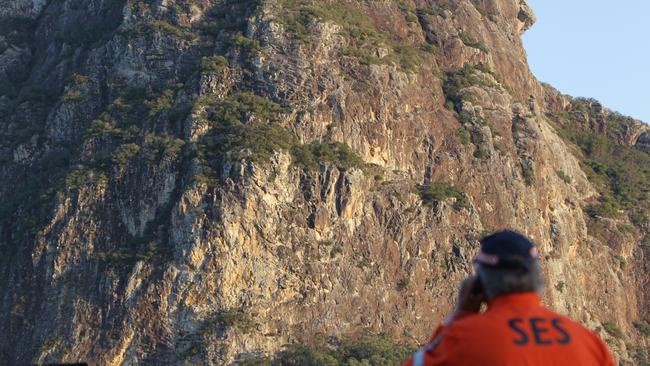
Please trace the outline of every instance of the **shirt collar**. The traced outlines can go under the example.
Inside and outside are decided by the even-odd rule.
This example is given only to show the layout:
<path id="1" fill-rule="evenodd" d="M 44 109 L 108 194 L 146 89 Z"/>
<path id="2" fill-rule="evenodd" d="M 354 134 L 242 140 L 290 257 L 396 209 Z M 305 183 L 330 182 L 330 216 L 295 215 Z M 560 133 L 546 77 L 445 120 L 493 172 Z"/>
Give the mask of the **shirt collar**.
<path id="1" fill-rule="evenodd" d="M 533 292 L 523 292 L 521 293 L 514 293 L 497 297 L 489 304 L 489 308 L 505 306 L 510 305 L 533 306 L 541 306 L 541 298 L 537 293 Z"/>

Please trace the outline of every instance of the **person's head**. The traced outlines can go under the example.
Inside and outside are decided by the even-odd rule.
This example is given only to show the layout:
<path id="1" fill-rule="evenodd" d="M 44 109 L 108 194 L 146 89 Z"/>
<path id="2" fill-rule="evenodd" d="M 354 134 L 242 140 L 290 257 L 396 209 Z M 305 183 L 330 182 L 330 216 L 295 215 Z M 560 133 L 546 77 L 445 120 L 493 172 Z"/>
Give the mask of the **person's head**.
<path id="1" fill-rule="evenodd" d="M 543 286 L 543 278 L 538 258 L 537 250 L 532 242 L 523 235 L 513 231 L 507 230 L 492 234 L 481 239 L 481 250 L 475 259 L 476 271 L 486 296 L 490 300 L 500 296 L 514 293 L 529 292 L 541 293 Z"/>

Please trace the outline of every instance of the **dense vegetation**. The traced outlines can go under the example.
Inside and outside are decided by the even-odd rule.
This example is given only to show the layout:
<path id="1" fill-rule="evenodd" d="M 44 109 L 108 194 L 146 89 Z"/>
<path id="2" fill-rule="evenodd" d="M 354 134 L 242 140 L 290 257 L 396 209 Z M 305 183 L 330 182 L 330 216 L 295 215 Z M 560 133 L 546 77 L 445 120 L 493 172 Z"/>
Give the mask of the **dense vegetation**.
<path id="1" fill-rule="evenodd" d="M 633 324 L 635 328 L 639 330 L 645 337 L 650 337 L 650 324 L 646 322 L 642 321 L 635 321 Z"/>
<path id="2" fill-rule="evenodd" d="M 320 164 L 333 164 L 343 171 L 354 168 L 363 169 L 367 164 L 346 144 L 338 142 L 329 143 L 315 142 L 301 145 L 293 132 L 281 125 L 279 119 L 283 109 L 277 104 L 265 98 L 249 92 L 239 92 L 220 100 L 203 99 L 199 101 L 197 108 L 205 108 L 205 117 L 211 127 L 210 133 L 199 143 L 198 150 L 199 157 L 204 167 L 204 175 L 210 175 L 215 179 L 214 173 L 225 157 L 233 161 L 245 160 L 261 163 L 268 163 L 275 152 L 290 151 L 295 166 L 311 170 L 318 170 Z"/>
<path id="3" fill-rule="evenodd" d="M 579 148 L 582 154 L 581 164 L 589 179 L 601 193 L 599 201 L 586 207 L 586 212 L 595 224 L 599 217 L 616 218 L 627 216 L 638 228 L 647 233 L 650 228 L 650 172 L 650 154 L 635 148 L 618 143 L 615 139 L 627 129 L 626 124 L 630 122 L 627 118 L 615 113 L 607 115 L 604 119 L 604 123 L 607 129 L 603 134 L 583 127 L 581 121 L 588 117 L 596 118 L 598 112 L 594 110 L 594 104 L 599 105 L 595 100 L 575 99 L 570 110 L 551 116 L 556 122 L 560 136 L 574 144 Z M 650 247 L 650 235 L 646 235 L 641 244 Z"/>
<path id="4" fill-rule="evenodd" d="M 609 322 L 603 322 L 603 327 L 608 334 L 616 338 L 621 338 L 623 337 L 623 333 L 620 329 L 615 323 L 607 321 Z"/>
<path id="5" fill-rule="evenodd" d="M 461 34 L 460 33 L 459 38 L 463 43 L 466 46 L 478 49 L 485 53 L 489 52 L 488 48 L 482 43 L 473 39 L 465 34 Z"/>
<path id="6" fill-rule="evenodd" d="M 449 183 L 443 182 L 434 182 L 430 184 L 419 186 L 419 192 L 422 200 L 426 205 L 430 206 L 437 204 L 450 198 L 455 198 L 454 208 L 458 210 L 470 207 L 470 203 L 465 193 Z"/>
<path id="7" fill-rule="evenodd" d="M 471 86 L 488 87 L 499 87 L 495 83 L 488 81 L 484 74 L 489 74 L 496 78 L 492 71 L 484 64 L 471 64 L 467 63 L 461 69 L 452 70 L 446 73 L 443 88 L 446 98 L 446 107 L 453 109 L 460 114 L 462 111 L 463 95 L 462 90 Z M 463 118 L 460 116 L 461 122 Z"/>
<path id="8" fill-rule="evenodd" d="M 323 143 L 316 142 L 308 144 L 297 144 L 292 147 L 291 151 L 296 165 L 312 170 L 318 170 L 320 163 L 331 163 L 343 170 L 348 170 L 354 168 L 362 169 L 366 167 L 366 163 L 348 146 L 342 143 Z"/>
<path id="9" fill-rule="evenodd" d="M 588 207 L 588 213 L 593 216 L 599 216 L 614 217 L 626 210 L 630 212 L 634 221 L 638 223 L 648 223 L 648 216 L 650 209 L 650 154 L 644 152 L 634 148 L 618 144 L 610 139 L 590 131 L 581 130 L 573 125 L 568 124 L 560 128 L 561 135 L 578 146 L 584 155 L 583 166 L 590 180 L 598 187 L 602 194 L 600 203 Z"/>
<path id="10" fill-rule="evenodd" d="M 473 156 L 478 159 L 487 159 L 490 155 L 490 149 L 485 140 L 485 136 L 482 130 L 484 125 L 490 127 L 490 121 L 484 117 L 481 113 L 474 112 L 463 106 L 468 97 L 465 94 L 464 89 L 474 86 L 485 88 L 500 88 L 499 84 L 491 79 L 497 79 L 495 74 L 484 64 L 465 64 L 462 68 L 449 71 L 444 75 L 443 91 L 446 97 L 445 107 L 450 110 L 457 112 L 457 118 L 462 126 L 458 129 L 456 134 L 462 144 L 467 146 L 470 142 L 476 147 Z"/>
<path id="11" fill-rule="evenodd" d="M 366 335 L 354 340 L 348 340 L 335 347 L 322 345 L 289 345 L 273 359 L 266 358 L 244 361 L 241 365 L 276 366 L 360 366 L 367 365 L 380 366 L 399 365 L 409 357 L 413 350 L 407 347 L 396 344 L 384 335 Z"/>
<path id="12" fill-rule="evenodd" d="M 311 27 L 319 21 L 335 23 L 342 28 L 342 32 L 351 42 L 350 46 L 342 52 L 342 56 L 358 59 L 362 65 L 372 65 L 376 64 L 389 65 L 396 65 L 404 70 L 413 72 L 423 63 L 423 53 L 437 53 L 437 46 L 426 42 L 418 45 L 405 45 L 392 39 L 391 35 L 379 30 L 363 10 L 348 3 L 342 2 L 324 2 L 309 0 L 280 0 L 282 10 L 277 20 L 297 40 L 310 45 L 312 41 Z M 410 8 L 400 1 L 398 5 L 408 22 L 417 22 L 416 9 Z M 376 52 L 378 48 L 389 48 L 389 54 L 382 57 L 378 56 Z"/>
<path id="13" fill-rule="evenodd" d="M 557 130 L 562 138 L 578 147 L 581 154 L 581 164 L 589 179 L 599 191 L 601 195 L 600 200 L 584 208 L 589 218 L 588 227 L 591 234 L 597 236 L 603 231 L 602 218 L 624 219 L 628 218 L 644 236 L 641 241 L 641 246 L 650 250 L 650 154 L 635 148 L 621 143 L 630 125 L 637 122 L 617 113 L 602 114 L 602 106 L 596 100 L 579 98 L 573 100 L 568 109 L 549 115 L 556 124 Z M 650 349 L 627 345 L 636 365 L 645 366 L 650 365 Z M 624 332 L 614 322 L 605 322 L 602 327 L 612 338 L 624 338 Z M 645 337 L 650 336 L 650 325 L 643 321 L 634 321 L 633 326 Z M 617 226 L 621 232 L 631 232 L 629 225 L 621 224 Z M 621 257 L 614 255 L 621 269 L 625 268 L 626 263 Z M 562 172 L 556 172 L 569 185 L 572 180 Z M 589 120 L 601 123 L 600 129 L 596 130 L 590 125 Z"/>

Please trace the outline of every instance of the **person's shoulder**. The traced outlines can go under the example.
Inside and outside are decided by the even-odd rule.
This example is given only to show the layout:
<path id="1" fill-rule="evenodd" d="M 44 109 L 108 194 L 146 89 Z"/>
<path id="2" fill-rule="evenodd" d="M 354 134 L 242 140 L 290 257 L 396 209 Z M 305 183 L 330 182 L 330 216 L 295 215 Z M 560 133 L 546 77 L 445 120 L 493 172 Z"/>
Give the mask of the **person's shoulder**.
<path id="1" fill-rule="evenodd" d="M 464 315 L 459 319 L 454 320 L 450 326 L 457 326 L 467 324 L 471 324 L 484 321 L 485 317 L 485 313 L 467 313 Z"/>
<path id="2" fill-rule="evenodd" d="M 466 353 L 480 354 L 484 355 L 496 349 L 502 349 L 511 339 L 505 336 L 507 329 L 504 325 L 503 318 L 489 313 L 477 313 L 457 320 L 450 324 L 443 330 L 441 340 L 448 345 L 454 345 L 447 350 L 458 357 L 468 357 Z"/>
<path id="3" fill-rule="evenodd" d="M 445 328 L 448 334 L 455 334 L 459 333 L 465 335 L 475 333 L 473 330 L 490 327 L 494 325 L 489 316 L 485 313 L 476 313 L 474 314 L 469 314 L 461 318 L 454 321 Z"/>
<path id="4" fill-rule="evenodd" d="M 603 365 L 614 365 L 614 360 L 608 346 L 607 345 L 596 332 L 588 328 L 582 324 L 566 316 L 557 313 L 558 318 L 563 322 L 564 326 L 568 328 L 573 337 L 579 339 L 581 344 L 589 345 L 590 349 L 596 350 L 598 358 Z"/>
<path id="5" fill-rule="evenodd" d="M 581 323 L 565 315 L 560 314 L 549 309 L 545 309 L 552 314 L 553 318 L 559 319 L 564 327 L 566 327 L 572 330 L 574 334 L 578 334 L 585 338 L 591 339 L 595 342 L 599 343 L 603 343 L 600 337 L 592 330 L 587 327 Z"/>

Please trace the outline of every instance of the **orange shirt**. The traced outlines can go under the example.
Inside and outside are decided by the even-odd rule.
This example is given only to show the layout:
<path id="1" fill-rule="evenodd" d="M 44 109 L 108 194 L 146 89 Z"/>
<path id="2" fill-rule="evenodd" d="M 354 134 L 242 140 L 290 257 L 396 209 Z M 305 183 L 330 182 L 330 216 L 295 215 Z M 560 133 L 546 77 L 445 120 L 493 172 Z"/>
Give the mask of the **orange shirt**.
<path id="1" fill-rule="evenodd" d="M 614 366 L 614 362 L 606 346 L 598 336 L 583 326 L 542 306 L 539 296 L 534 293 L 520 293 L 499 297 L 492 302 L 485 313 L 464 313 L 459 315 L 448 325 L 439 327 L 430 343 L 411 357 L 403 366 L 463 365 L 502 366 L 536 365 L 607 366 Z"/>

